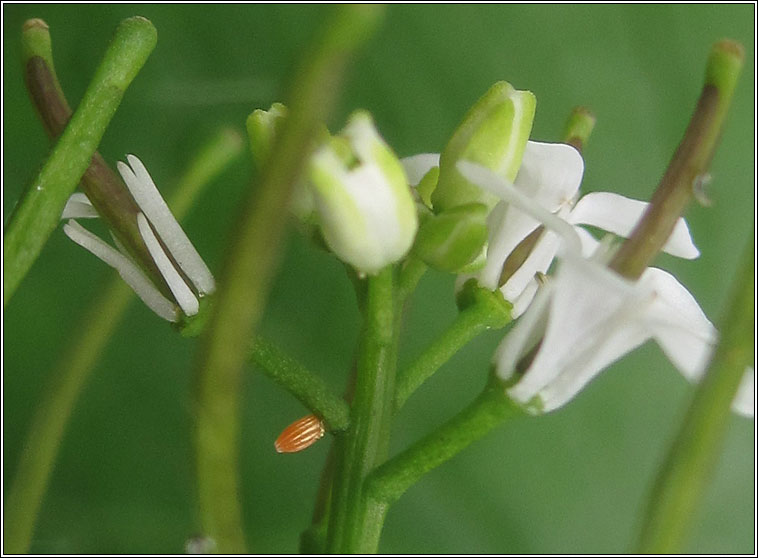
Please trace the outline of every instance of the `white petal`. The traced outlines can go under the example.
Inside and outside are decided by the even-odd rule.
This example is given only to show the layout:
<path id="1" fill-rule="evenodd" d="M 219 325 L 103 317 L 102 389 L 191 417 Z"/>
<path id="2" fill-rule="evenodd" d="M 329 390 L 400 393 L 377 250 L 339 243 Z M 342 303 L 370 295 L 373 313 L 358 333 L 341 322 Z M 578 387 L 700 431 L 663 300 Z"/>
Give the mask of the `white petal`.
<path id="1" fill-rule="evenodd" d="M 511 312 L 512 319 L 515 319 L 521 316 L 530 306 L 538 290 L 539 284 L 537 278 L 532 278 L 522 290 L 520 294 L 512 302 L 513 306 Z"/>
<path id="2" fill-rule="evenodd" d="M 576 225 L 575 230 L 580 238 L 582 246 L 582 255 L 587 258 L 591 257 L 595 252 L 600 242 L 596 239 L 587 231 L 581 227 L 577 226 Z"/>
<path id="3" fill-rule="evenodd" d="M 132 169 L 120 161 L 117 166 L 132 195 L 142 211 L 153 226 L 164 244 L 178 264 L 201 294 L 208 294 L 214 291 L 215 283 L 212 274 L 176 220 L 160 194 L 152 179 L 144 166 L 138 158 L 132 155 L 126 155 Z"/>
<path id="4" fill-rule="evenodd" d="M 567 247 L 577 253 L 581 251 L 581 243 L 573 227 L 563 220 L 546 210 L 540 205 L 519 191 L 510 183 L 482 166 L 466 161 L 460 161 L 457 165 L 459 172 L 467 179 L 511 204 L 539 221 L 547 227 L 552 229 L 560 235 L 567 244 Z"/>
<path id="5" fill-rule="evenodd" d="M 545 229 L 530 253 L 523 263 L 506 282 L 502 287 L 501 291 L 506 299 L 510 301 L 515 301 L 523 292 L 528 285 L 535 280 L 534 278 L 537 273 L 546 273 L 556 255 L 560 242 L 560 237 L 553 232 Z M 522 305 L 525 302 L 528 306 L 528 301 L 521 301 Z"/>
<path id="6" fill-rule="evenodd" d="M 486 248 L 486 259 L 484 268 L 479 272 L 479 281 L 482 286 L 492 290 L 498 288 L 504 264 L 507 258 L 520 242 L 540 226 L 540 222 L 506 202 L 499 202 L 491 212 L 488 218 L 488 242 Z M 511 301 L 516 297 L 506 298 Z"/>
<path id="7" fill-rule="evenodd" d="M 583 159 L 578 151 L 570 145 L 558 143 L 544 143 L 529 141 L 526 146 L 519 172 L 514 182 L 515 187 L 522 193 L 535 201 L 550 212 L 556 212 L 563 206 L 567 205 L 575 196 L 581 183 L 584 167 Z"/>
<path id="8" fill-rule="evenodd" d="M 753 367 L 747 367 L 744 374 L 736 396 L 732 404 L 732 410 L 746 417 L 754 417 L 755 387 L 755 373 Z"/>
<path id="9" fill-rule="evenodd" d="M 439 166 L 440 153 L 423 153 L 403 158 L 400 161 L 408 178 L 409 185 L 414 186 L 418 185 L 424 176 L 433 168 Z"/>
<path id="10" fill-rule="evenodd" d="M 648 322 L 656 340 L 664 352 L 685 377 L 692 381 L 698 381 L 705 370 L 718 337 L 716 329 L 703 312 L 695 299 L 683 285 L 672 275 L 658 268 L 648 268 L 640 279 L 640 285 L 655 291 L 656 298 L 647 316 Z"/>
<path id="11" fill-rule="evenodd" d="M 140 233 L 155 263 L 168 285 L 177 302 L 186 316 L 196 315 L 199 310 L 199 304 L 197 299 L 194 294 L 181 277 L 164 251 L 143 214 L 139 213 L 137 216 L 137 221 Z"/>
<path id="12" fill-rule="evenodd" d="M 573 224 L 583 224 L 595 226 L 619 236 L 628 237 L 648 206 L 647 202 L 638 201 L 617 194 L 605 192 L 588 193 L 580 199 L 568 217 L 569 222 Z M 687 225 L 684 219 L 679 218 L 674 229 L 663 250 L 672 255 L 688 259 L 693 259 L 699 257 L 699 252 L 693 242 Z"/>
<path id="13" fill-rule="evenodd" d="M 69 198 L 64 208 L 61 216 L 61 220 L 79 218 L 99 218 L 99 215 L 89 200 L 84 193 L 74 193 Z"/>
<path id="14" fill-rule="evenodd" d="M 505 381 L 511 378 L 520 359 L 538 343 L 544 334 L 551 293 L 552 285 L 548 283 L 538 290 L 528 311 L 518 321 L 505 337 L 498 347 L 493 358 L 497 375 Z"/>
<path id="15" fill-rule="evenodd" d="M 532 364 L 518 384 L 508 391 L 515 400 L 527 403 L 535 396 L 540 396 L 545 413 L 564 404 L 573 397 L 601 370 L 649 338 L 650 334 L 641 318 L 645 308 L 652 302 L 652 293 L 634 289 L 633 285 L 597 263 L 574 257 L 564 257 L 555 278 L 547 328 L 543 342 Z"/>
<path id="16" fill-rule="evenodd" d="M 160 317 L 175 323 L 178 319 L 177 309 L 174 304 L 164 297 L 133 262 L 77 223 L 71 219 L 63 228 L 66 235 L 72 240 L 89 251 L 117 271 L 122 278 L 134 291 L 144 303 Z"/>

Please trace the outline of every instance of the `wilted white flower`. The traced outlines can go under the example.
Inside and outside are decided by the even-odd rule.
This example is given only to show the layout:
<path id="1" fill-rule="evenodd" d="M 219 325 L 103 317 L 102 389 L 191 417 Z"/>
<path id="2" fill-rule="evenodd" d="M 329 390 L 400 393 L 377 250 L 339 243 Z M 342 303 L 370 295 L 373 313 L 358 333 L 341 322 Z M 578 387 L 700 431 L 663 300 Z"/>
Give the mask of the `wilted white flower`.
<path id="1" fill-rule="evenodd" d="M 142 162 L 133 155 L 127 155 L 128 165 L 119 161 L 118 169 L 141 212 L 137 216 L 138 229 L 158 269 L 174 297 L 174 302 L 165 297 L 117 242 L 117 250 L 77 223 L 74 219 L 100 217 L 85 194 L 77 193 L 70 197 L 60 218 L 70 220 L 64 226 L 64 232 L 74 241 L 115 269 L 149 308 L 164 319 L 174 322 L 179 320 L 179 309 L 187 316 L 195 315 L 199 310 L 198 297 L 214 292 L 215 284 L 212 274 L 172 214 Z"/>

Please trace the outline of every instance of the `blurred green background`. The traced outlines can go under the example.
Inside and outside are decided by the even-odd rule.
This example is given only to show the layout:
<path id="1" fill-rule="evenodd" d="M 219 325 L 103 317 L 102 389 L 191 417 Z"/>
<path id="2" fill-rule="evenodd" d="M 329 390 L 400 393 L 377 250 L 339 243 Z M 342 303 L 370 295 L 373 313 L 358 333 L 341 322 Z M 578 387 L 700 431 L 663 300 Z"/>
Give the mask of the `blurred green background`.
<path id="1" fill-rule="evenodd" d="M 701 88 L 704 63 L 711 43 L 728 36 L 746 45 L 745 67 L 721 146 L 712 165 L 711 208 L 691 207 L 687 216 L 702 258 L 689 262 L 661 256 L 659 263 L 676 274 L 715 322 L 720 318 L 739 254 L 754 229 L 754 5 L 586 5 L 390 6 L 383 26 L 352 67 L 341 103 L 329 127 L 337 131 L 350 111 L 364 107 L 374 113 L 379 129 L 400 155 L 440 150 L 467 108 L 495 81 L 503 79 L 537 94 L 538 104 L 533 139 L 556 141 L 570 109 L 579 103 L 592 108 L 598 120 L 586 157 L 585 191 L 606 190 L 648 200 L 682 134 Z M 630 550 L 650 484 L 693 391 L 651 342 L 604 373 L 566 407 L 550 415 L 506 425 L 421 481 L 390 510 L 380 550 L 387 553 L 616 553 Z M 317 6 L 4 5 L 4 101 L 3 220 L 46 157 L 49 145 L 23 88 L 18 37 L 24 19 L 41 16 L 50 26 L 57 72 L 72 104 L 78 103 L 117 22 L 136 13 L 150 18 L 158 30 L 159 44 L 127 93 L 99 149 L 111 163 L 133 152 L 143 159 L 159 186 L 168 193 L 194 150 L 222 123 L 243 131 L 246 114 L 282 98 L 288 74 L 325 9 Z M 43 553 L 181 553 L 185 539 L 195 533 L 189 406 L 194 341 L 181 338 L 142 305 L 133 303 L 82 395 L 70 423 L 41 513 L 31 550 Z M 46 380 L 91 297 L 112 272 L 57 230 L 4 314 L 4 490 L 15 472 L 21 444 Z M 252 369 L 245 379 L 241 465 L 245 522 L 251 552 L 296 553 L 299 533 L 308 525 L 318 477 L 329 445 L 325 440 L 300 455 L 277 455 L 272 442 L 287 424 L 306 413 L 296 401 Z M 338 261 L 292 233 L 261 329 L 341 390 L 351 363 L 359 320 L 351 288 Z M 754 553 L 754 421 L 733 416 L 719 464 L 687 549 L 699 553 Z M 401 412 L 394 431 L 392 451 L 398 451 L 455 413 L 481 390 L 498 333 L 490 333 L 473 342 L 426 384 Z M 218 269 L 238 203 L 249 184 L 251 163 L 247 154 L 208 189 L 187 221 L 186 230 L 213 269 Z M 400 366 L 410 361 L 454 316 L 453 277 L 431 272 L 420 283 L 402 338 Z"/>

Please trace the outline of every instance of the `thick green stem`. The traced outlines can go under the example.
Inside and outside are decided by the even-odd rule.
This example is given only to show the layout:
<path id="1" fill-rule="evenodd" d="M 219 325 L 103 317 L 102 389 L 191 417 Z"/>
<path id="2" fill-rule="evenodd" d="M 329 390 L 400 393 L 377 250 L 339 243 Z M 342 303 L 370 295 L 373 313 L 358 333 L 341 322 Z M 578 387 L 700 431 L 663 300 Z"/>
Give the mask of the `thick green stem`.
<path id="1" fill-rule="evenodd" d="M 288 391 L 310 410 L 321 418 L 329 431 L 341 431 L 348 428 L 350 419 L 350 409 L 345 400 L 332 392 L 321 377 L 306 368 L 300 363 L 292 358 L 275 345 L 259 336 L 253 344 L 251 351 L 251 358 L 269 377 Z"/>
<path id="2" fill-rule="evenodd" d="M 442 426 L 409 448 L 382 465 L 371 474 L 366 484 L 366 498 L 377 515 L 382 519 L 388 507 L 425 474 L 453 457 L 473 442 L 481 438 L 509 418 L 521 415 L 523 411 L 506 394 L 502 383 L 497 380 L 492 380 L 489 385 L 472 403 Z M 364 534 L 368 539 L 378 542 L 382 521 L 377 521 L 372 525 L 377 530 Z"/>
<path id="3" fill-rule="evenodd" d="M 355 390 L 352 406 L 350 429 L 337 437 L 337 463 L 332 494 L 331 513 L 327 541 L 327 551 L 334 553 L 363 553 L 376 551 L 373 541 L 365 541 L 364 533 L 382 519 L 365 506 L 364 482 L 367 476 L 387 455 L 393 406 L 396 352 L 396 346 L 393 282 L 393 269 L 387 268 L 374 277 L 369 278 L 364 322 L 359 343 L 359 351 Z"/>
<path id="4" fill-rule="evenodd" d="M 75 330 L 75 336 L 61 360 L 62 365 L 52 373 L 50 383 L 44 392 L 44 398 L 37 407 L 6 502 L 5 511 L 5 550 L 10 553 L 28 553 L 38 511 L 45 493 L 70 416 L 81 392 L 128 305 L 132 292 L 119 276 L 114 276 L 95 299 Z M 231 161 L 241 153 L 242 141 L 238 133 L 225 128 L 202 148 L 180 180 L 169 204 L 178 220 L 182 218 L 200 193 Z"/>
<path id="5" fill-rule="evenodd" d="M 395 409 L 399 410 L 415 390 L 454 355 L 473 339 L 486 330 L 493 328 L 498 329 L 504 327 L 510 320 L 511 305 L 505 301 L 499 291 L 492 291 L 475 286 L 471 283 L 465 287 L 469 292 L 470 302 L 456 317 L 454 321 L 408 368 L 398 375 L 395 397 Z"/>
<path id="6" fill-rule="evenodd" d="M 714 45 L 707 63 L 705 83 L 699 100 L 684 136 L 656 190 L 644 215 L 610 262 L 609 267 L 624 277 L 636 280 L 651 263 L 666 242 L 687 205 L 704 183 L 722 131 L 735 87 L 741 71 L 744 55 L 742 45 L 726 40 Z"/>
<path id="7" fill-rule="evenodd" d="M 730 305 L 722 323 L 722 336 L 707 372 L 698 387 L 683 424 L 675 440 L 652 488 L 638 549 L 642 553 L 669 554 L 685 552 L 683 546 L 718 459 L 726 430 L 731 419 L 730 407 L 742 379 L 746 366 L 752 364 L 754 356 L 755 296 L 754 264 L 755 260 L 754 242 L 750 241 L 734 286 Z"/>
<path id="8" fill-rule="evenodd" d="M 345 64 L 352 53 L 371 33 L 382 10 L 377 6 L 340 6 L 309 48 L 289 90 L 288 115 L 250 194 L 237 221 L 220 279 L 215 302 L 196 368 L 195 440 L 198 499 L 202 532 L 216 541 L 218 551 L 224 553 L 244 552 L 245 548 L 238 488 L 237 446 L 239 430 L 240 378 L 254 330 L 262 314 L 271 279 L 279 259 L 290 197 L 304 167 L 306 159 L 338 94 Z"/>
<path id="9" fill-rule="evenodd" d="M 38 256 L 48 237 L 56 227 L 66 201 L 87 169 L 107 126 L 121 101 L 124 93 L 156 44 L 156 30 L 149 21 L 139 16 L 124 21 L 119 25 L 102 61 L 79 106 L 40 172 L 27 189 L 6 226 L 4 244 L 4 306 L 10 298 Z"/>

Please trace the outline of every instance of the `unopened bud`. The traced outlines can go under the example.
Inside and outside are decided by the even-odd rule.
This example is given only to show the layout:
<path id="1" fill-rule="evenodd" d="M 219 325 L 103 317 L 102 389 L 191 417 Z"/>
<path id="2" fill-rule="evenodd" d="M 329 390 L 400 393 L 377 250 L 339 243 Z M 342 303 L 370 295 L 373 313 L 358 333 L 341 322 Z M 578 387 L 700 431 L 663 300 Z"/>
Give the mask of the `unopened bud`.
<path id="1" fill-rule="evenodd" d="M 318 219 L 327 245 L 339 258 L 355 267 L 360 272 L 373 274 L 406 255 L 412 244 L 418 227 L 416 208 L 403 168 L 397 157 L 379 135 L 369 114 L 364 111 L 353 114 L 339 137 L 316 151 L 311 161 L 309 177 L 313 185 Z"/>
<path id="2" fill-rule="evenodd" d="M 511 182 L 515 179 L 531 130 L 537 101 L 531 92 L 515 90 L 508 82 L 498 82 L 471 108 L 441 154 L 439 182 L 432 195 L 432 200 L 435 212 L 439 213 L 454 207 L 471 203 L 482 203 L 490 209 L 498 201 L 496 197 L 473 184 L 460 174 L 456 166 L 459 161 L 466 160 L 479 164 Z"/>

